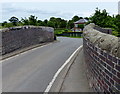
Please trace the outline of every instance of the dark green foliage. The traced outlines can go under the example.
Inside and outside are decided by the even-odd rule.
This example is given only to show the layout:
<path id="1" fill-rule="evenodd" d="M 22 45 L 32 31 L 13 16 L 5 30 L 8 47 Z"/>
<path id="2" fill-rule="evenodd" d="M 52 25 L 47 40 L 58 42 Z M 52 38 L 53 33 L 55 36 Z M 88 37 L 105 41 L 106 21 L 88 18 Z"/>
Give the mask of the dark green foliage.
<path id="1" fill-rule="evenodd" d="M 45 25 L 43 21 L 39 20 L 37 22 L 37 26 L 44 26 Z"/>
<path id="2" fill-rule="evenodd" d="M 43 22 L 45 27 L 46 26 L 48 25 L 48 20 L 46 18 Z"/>
<path id="3" fill-rule="evenodd" d="M 32 15 L 30 15 L 30 16 L 27 20 L 26 16 L 24 20 L 22 17 L 21 21 L 22 21 L 24 25 L 37 25 L 37 17 L 36 17 Z"/>
<path id="4" fill-rule="evenodd" d="M 114 35 L 119 36 L 120 36 L 120 15 L 113 16 L 113 17 L 109 15 L 105 9 L 101 11 L 100 9 L 96 8 L 94 15 L 90 17 L 90 21 L 87 23 L 94 23 L 99 26 L 101 27 L 108 28 L 112 28 L 114 32 L 113 33 Z"/>
<path id="5" fill-rule="evenodd" d="M 49 21 L 48 22 L 48 26 L 50 26 L 54 28 L 66 28 L 67 22 L 66 20 L 59 18 L 51 17 Z"/>
<path id="6" fill-rule="evenodd" d="M 19 21 L 19 19 L 18 18 L 13 16 L 14 17 L 12 17 L 8 20 L 15 26 L 17 26 L 17 24 Z"/>
<path id="7" fill-rule="evenodd" d="M 69 20 L 67 24 L 67 28 L 70 29 L 74 27 L 74 21 L 73 20 Z"/>
<path id="8" fill-rule="evenodd" d="M 113 17 L 109 16 L 105 9 L 101 11 L 101 10 L 97 8 L 95 11 L 95 14 L 90 18 L 91 22 L 92 22 L 102 27 L 109 27 L 111 25 L 111 21 L 109 20 L 113 20 L 111 18 Z"/>
<path id="9" fill-rule="evenodd" d="M 118 31 L 118 37 L 120 37 L 120 15 L 116 15 L 114 22 L 116 31 Z"/>
<path id="10" fill-rule="evenodd" d="M 6 25 L 5 23 L 3 27 L 11 27 L 15 26 L 11 23 L 6 23 Z"/>
<path id="11" fill-rule="evenodd" d="M 73 22 L 80 20 L 78 19 L 82 19 L 82 17 L 78 17 L 76 14 L 72 19 L 72 21 L 75 21 Z"/>
<path id="12" fill-rule="evenodd" d="M 83 30 L 84 26 L 84 24 L 80 24 L 77 26 Z"/>
<path id="13" fill-rule="evenodd" d="M 1 28 L 9 27 L 18 26 L 27 25 L 42 26 L 47 26 L 55 28 L 55 33 L 58 34 L 64 32 L 68 32 L 68 30 L 71 31 L 70 28 L 71 30 L 74 26 L 74 22 L 75 22 L 83 18 L 84 17 L 80 17 L 76 15 L 70 20 L 68 20 L 68 21 L 61 18 L 51 17 L 49 20 L 45 19 L 44 21 L 40 20 L 38 20 L 36 16 L 30 15 L 28 18 L 24 17 L 26 18 L 21 18 L 20 22 L 19 19 L 16 17 L 12 17 L 8 20 L 11 22 L 3 21 L 5 22 L 1 23 Z M 101 11 L 100 9 L 96 8 L 94 15 L 93 15 L 90 17 L 85 17 L 84 19 L 88 20 L 89 21 L 85 24 L 94 23 L 99 26 L 101 27 L 108 28 L 112 28 L 113 30 L 113 34 L 116 36 L 120 36 L 120 15 L 112 16 L 111 17 L 105 9 Z M 78 25 L 79 28 L 83 29 L 84 27 L 84 25 Z"/>
<path id="14" fill-rule="evenodd" d="M 82 17 L 75 16 L 71 19 L 73 20 L 68 20 L 68 21 L 61 18 L 51 17 L 49 20 L 45 19 L 44 21 L 40 20 L 37 20 L 37 17 L 36 17 L 32 15 L 31 14 L 28 18 L 24 17 L 26 18 L 21 18 L 20 22 L 19 19 L 16 17 L 12 17 L 8 20 L 12 23 L 9 23 L 6 21 L 2 23 L 3 28 L 6 27 L 20 26 L 27 25 L 42 26 L 47 26 L 52 27 L 56 29 L 62 28 L 65 29 L 65 28 L 68 29 L 72 29 L 74 26 L 74 22 L 80 20 L 78 19 L 82 19 Z M 87 16 L 86 19 L 88 19 Z"/>
<path id="15" fill-rule="evenodd" d="M 5 26 L 7 23 L 7 21 L 4 21 L 2 24 L 2 26 Z"/>

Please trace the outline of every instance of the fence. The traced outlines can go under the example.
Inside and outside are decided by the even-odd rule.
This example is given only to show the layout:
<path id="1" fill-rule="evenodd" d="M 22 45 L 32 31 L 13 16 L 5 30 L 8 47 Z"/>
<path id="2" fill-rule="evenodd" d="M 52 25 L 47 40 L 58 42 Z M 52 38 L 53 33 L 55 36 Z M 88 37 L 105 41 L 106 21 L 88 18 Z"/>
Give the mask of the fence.
<path id="1" fill-rule="evenodd" d="M 57 36 L 61 36 L 74 37 L 81 37 L 82 36 L 82 32 L 64 32 L 61 34 L 56 34 Z"/>

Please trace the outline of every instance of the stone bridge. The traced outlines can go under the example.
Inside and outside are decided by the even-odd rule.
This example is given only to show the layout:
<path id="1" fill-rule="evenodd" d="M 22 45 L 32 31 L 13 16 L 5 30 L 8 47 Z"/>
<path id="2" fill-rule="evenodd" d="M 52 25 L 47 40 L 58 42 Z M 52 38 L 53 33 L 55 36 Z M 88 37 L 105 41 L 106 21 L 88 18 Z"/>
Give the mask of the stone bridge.
<path id="1" fill-rule="evenodd" d="M 70 56 L 76 48 L 83 44 L 83 55 L 85 59 L 85 65 L 87 77 L 92 88 L 97 92 L 111 92 L 111 94 L 114 92 L 119 92 L 120 90 L 120 45 L 119 38 L 111 35 L 111 30 L 105 29 L 103 29 L 92 23 L 84 27 L 83 40 L 79 38 L 77 39 L 71 38 L 59 37 L 60 42 L 53 43 L 48 45 L 44 47 L 40 47 L 36 49 L 33 50 L 35 51 L 29 51 L 25 53 L 20 56 L 19 55 L 6 60 L 3 60 L 3 71 L 2 69 L 3 77 L 3 91 L 13 92 L 18 90 L 30 92 L 37 91 L 44 91 L 51 79 L 55 73 L 60 67 L 61 66 L 65 64 L 65 61 L 67 62 L 66 65 L 73 61 L 73 56 L 75 59 L 77 55 L 74 55 Z M 6 29 L 1 30 L 0 36 L 2 37 L 2 41 L 0 43 L 1 45 L 2 55 L 18 49 L 22 49 L 29 46 L 34 45 L 41 43 L 53 41 L 54 39 L 54 29 L 50 27 L 23 26 L 21 27 L 17 27 Z M 63 73 L 68 72 L 63 69 Z M 110 34 L 105 34 L 106 30 L 109 30 L 106 32 Z M 65 60 L 69 57 L 69 55 L 71 59 Z M 79 50 L 75 52 L 79 53 Z M 8 78 L 12 78 L 13 79 L 8 79 Z M 17 78 L 20 77 L 22 78 Z M 24 80 L 27 79 L 29 80 Z M 35 87 L 32 86 L 34 85 Z"/>
<path id="2" fill-rule="evenodd" d="M 93 87 L 95 91 L 100 92 L 111 92 L 111 93 L 120 91 L 120 44 L 119 40 L 120 40 L 118 37 L 113 36 L 109 34 L 102 33 L 94 28 L 95 27 L 96 27 L 95 25 L 91 23 L 92 24 L 87 25 L 84 29 L 85 32 L 84 33 L 83 42 L 84 54 L 87 70 L 87 76 L 92 87 Z"/>
<path id="3" fill-rule="evenodd" d="M 23 49 L 23 48 L 38 44 L 46 42 L 49 42 L 54 40 L 54 29 L 50 27 L 34 26 L 21 26 L 17 27 L 14 27 L 2 29 L 0 32 L 1 32 L 0 34 L 3 36 L 1 36 L 2 38 L 1 45 L 0 45 L 2 49 L 2 55 L 7 54 L 5 53 L 9 53 L 18 49 Z"/>

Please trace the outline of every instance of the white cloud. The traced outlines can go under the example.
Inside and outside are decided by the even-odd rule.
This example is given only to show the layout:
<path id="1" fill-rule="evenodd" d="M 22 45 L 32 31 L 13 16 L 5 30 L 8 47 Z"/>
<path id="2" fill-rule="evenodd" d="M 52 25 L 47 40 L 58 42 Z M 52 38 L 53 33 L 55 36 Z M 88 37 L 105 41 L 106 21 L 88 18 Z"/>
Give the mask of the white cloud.
<path id="1" fill-rule="evenodd" d="M 88 17 L 93 14 L 96 7 L 97 6 L 99 6 L 100 9 L 107 9 L 107 10 L 110 14 L 114 14 L 118 13 L 116 12 L 117 6 L 116 8 L 117 3 L 114 2 L 114 4 L 112 3 L 74 3 L 76 2 L 72 3 L 62 3 L 64 2 L 58 3 L 44 3 L 36 2 L 32 3 L 28 2 L 30 3 L 4 3 L 2 4 L 3 6 L 1 10 L 2 12 L 2 20 L 0 21 L 8 20 L 10 17 L 15 16 L 19 18 L 19 20 L 22 16 L 23 18 L 25 17 L 29 17 L 30 15 L 34 15 L 38 17 L 38 19 L 44 20 L 45 19 L 49 19 L 51 17 L 58 17 L 68 20 L 72 18 L 73 16 L 77 15 L 81 17 Z M 115 7 L 113 8 L 109 7 L 112 6 L 111 5 Z"/>

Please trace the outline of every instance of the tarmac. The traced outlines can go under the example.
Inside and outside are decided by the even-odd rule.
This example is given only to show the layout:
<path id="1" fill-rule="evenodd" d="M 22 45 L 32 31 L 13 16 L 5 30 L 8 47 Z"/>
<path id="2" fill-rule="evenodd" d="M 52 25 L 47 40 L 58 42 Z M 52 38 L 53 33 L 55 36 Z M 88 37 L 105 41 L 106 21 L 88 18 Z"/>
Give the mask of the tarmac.
<path id="1" fill-rule="evenodd" d="M 74 60 L 75 61 L 70 62 L 71 64 L 70 66 L 69 63 L 66 67 L 66 68 L 63 69 L 59 76 L 58 76 L 51 89 L 50 92 L 94 92 L 92 88 L 91 88 L 86 75 L 86 69 L 84 59 L 83 52 L 83 48 L 81 48 L 79 52 Z"/>

